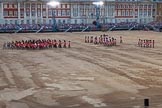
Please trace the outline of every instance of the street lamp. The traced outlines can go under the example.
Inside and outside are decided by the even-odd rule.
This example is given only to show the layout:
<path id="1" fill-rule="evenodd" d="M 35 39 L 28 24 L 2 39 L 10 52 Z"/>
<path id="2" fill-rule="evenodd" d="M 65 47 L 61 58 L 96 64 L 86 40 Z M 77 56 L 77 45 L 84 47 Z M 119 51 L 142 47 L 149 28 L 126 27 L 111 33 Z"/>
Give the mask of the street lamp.
<path id="1" fill-rule="evenodd" d="M 57 26 L 55 17 L 55 13 L 54 9 L 52 9 L 52 13 L 53 25 L 53 31 L 56 32 L 57 30 Z M 54 8 L 59 5 L 60 5 L 60 2 L 55 1 L 51 1 L 46 4 L 50 6 L 53 8 Z"/>
<path id="2" fill-rule="evenodd" d="M 104 5 L 104 2 L 102 1 L 98 1 L 100 2 L 93 2 L 93 5 L 97 6 L 96 7 L 96 20 L 97 26 L 99 26 L 99 22 L 100 12 L 100 7 Z"/>

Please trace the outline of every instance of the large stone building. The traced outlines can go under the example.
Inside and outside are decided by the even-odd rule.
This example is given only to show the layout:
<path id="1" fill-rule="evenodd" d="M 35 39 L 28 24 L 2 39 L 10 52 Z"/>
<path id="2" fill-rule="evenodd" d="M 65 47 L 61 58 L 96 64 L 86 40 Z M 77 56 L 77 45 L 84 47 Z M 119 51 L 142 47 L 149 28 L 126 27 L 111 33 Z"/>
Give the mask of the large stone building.
<path id="1" fill-rule="evenodd" d="M 92 4 L 94 0 L 64 0 L 60 1 L 60 5 L 56 7 L 55 8 L 47 5 L 48 0 L 1 0 L 0 7 L 0 24 L 37 24 L 35 23 L 42 24 L 52 24 L 52 20 L 53 16 L 55 16 L 57 24 L 58 23 L 65 23 L 78 24 L 85 23 L 83 24 L 92 23 L 96 18 L 96 6 Z M 132 22 L 147 23 L 155 20 L 156 14 L 161 15 L 162 13 L 158 11 L 161 6 L 156 2 L 147 1 L 125 0 L 116 0 L 112 1 L 108 0 L 104 0 L 104 5 L 100 7 L 99 15 L 100 14 L 99 18 L 101 23 L 105 23 L 126 22 Z M 53 10 L 55 14 L 56 15 L 53 15 Z M 159 20 L 159 15 L 158 18 Z"/>

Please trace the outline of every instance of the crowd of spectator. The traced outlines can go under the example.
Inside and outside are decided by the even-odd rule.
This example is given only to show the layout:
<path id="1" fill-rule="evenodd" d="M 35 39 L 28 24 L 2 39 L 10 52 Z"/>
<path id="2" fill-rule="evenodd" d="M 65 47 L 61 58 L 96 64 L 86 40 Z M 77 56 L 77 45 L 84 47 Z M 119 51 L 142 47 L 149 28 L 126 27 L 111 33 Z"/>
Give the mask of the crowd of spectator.
<path id="1" fill-rule="evenodd" d="M 113 27 L 117 29 L 128 29 L 132 27 L 136 27 L 136 28 L 140 26 L 144 26 L 143 25 L 136 22 L 121 22 L 119 23 L 111 23 L 99 24 L 101 25 L 100 28 L 95 25 L 93 24 L 61 24 L 57 25 L 57 30 L 62 32 L 63 31 L 67 30 L 68 29 L 72 31 L 81 31 L 86 28 L 88 28 L 85 30 L 90 31 L 96 31 L 101 30 L 101 28 L 104 28 L 108 30 Z M 20 25 L 14 24 L 0 24 L 0 32 L 6 32 L 10 31 L 15 32 L 17 30 L 21 29 L 21 32 L 33 31 L 33 32 L 37 31 L 41 29 L 42 32 L 51 31 L 53 31 L 53 24 L 18 24 Z M 162 28 L 162 22 L 153 22 L 146 24 L 149 26 L 159 27 L 160 25 Z"/>

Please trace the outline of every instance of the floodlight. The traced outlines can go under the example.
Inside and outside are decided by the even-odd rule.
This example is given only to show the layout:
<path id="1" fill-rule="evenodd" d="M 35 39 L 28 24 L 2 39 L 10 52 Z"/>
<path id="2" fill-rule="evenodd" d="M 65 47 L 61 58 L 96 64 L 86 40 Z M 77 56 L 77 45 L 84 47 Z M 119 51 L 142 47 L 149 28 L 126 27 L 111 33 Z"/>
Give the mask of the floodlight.
<path id="1" fill-rule="evenodd" d="M 46 4 L 53 7 L 55 7 L 61 4 L 60 3 L 60 2 L 55 1 L 51 1 Z"/>
<path id="2" fill-rule="evenodd" d="M 100 2 L 93 2 L 94 5 L 100 6 L 104 5 L 104 2 L 102 1 L 98 1 Z"/>

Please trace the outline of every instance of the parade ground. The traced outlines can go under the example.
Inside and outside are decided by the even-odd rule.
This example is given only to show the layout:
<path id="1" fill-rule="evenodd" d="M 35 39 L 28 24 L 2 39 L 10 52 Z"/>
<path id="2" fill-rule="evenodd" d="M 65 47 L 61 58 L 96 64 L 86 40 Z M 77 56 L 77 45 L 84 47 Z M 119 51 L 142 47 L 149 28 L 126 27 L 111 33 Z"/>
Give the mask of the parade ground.
<path id="1" fill-rule="evenodd" d="M 149 99 L 149 108 L 162 108 L 162 32 L 144 31 L 109 31 L 107 32 L 95 32 L 51 33 L 26 33 L 0 34 L 0 108 L 144 108 L 144 99 Z M 57 48 L 37 50 L 3 49 L 4 42 L 20 41 L 25 40 L 29 40 L 32 39 L 51 39 L 71 41 L 71 48 Z M 107 47 L 101 45 L 95 45 L 92 43 L 85 43 L 84 40 L 85 36 L 98 36 L 106 34 L 117 39 L 117 46 Z M 142 39 L 146 39 L 155 40 L 154 48 L 143 48 L 137 46 L 139 38 Z M 119 43 L 120 36 L 122 36 L 123 43 Z"/>

